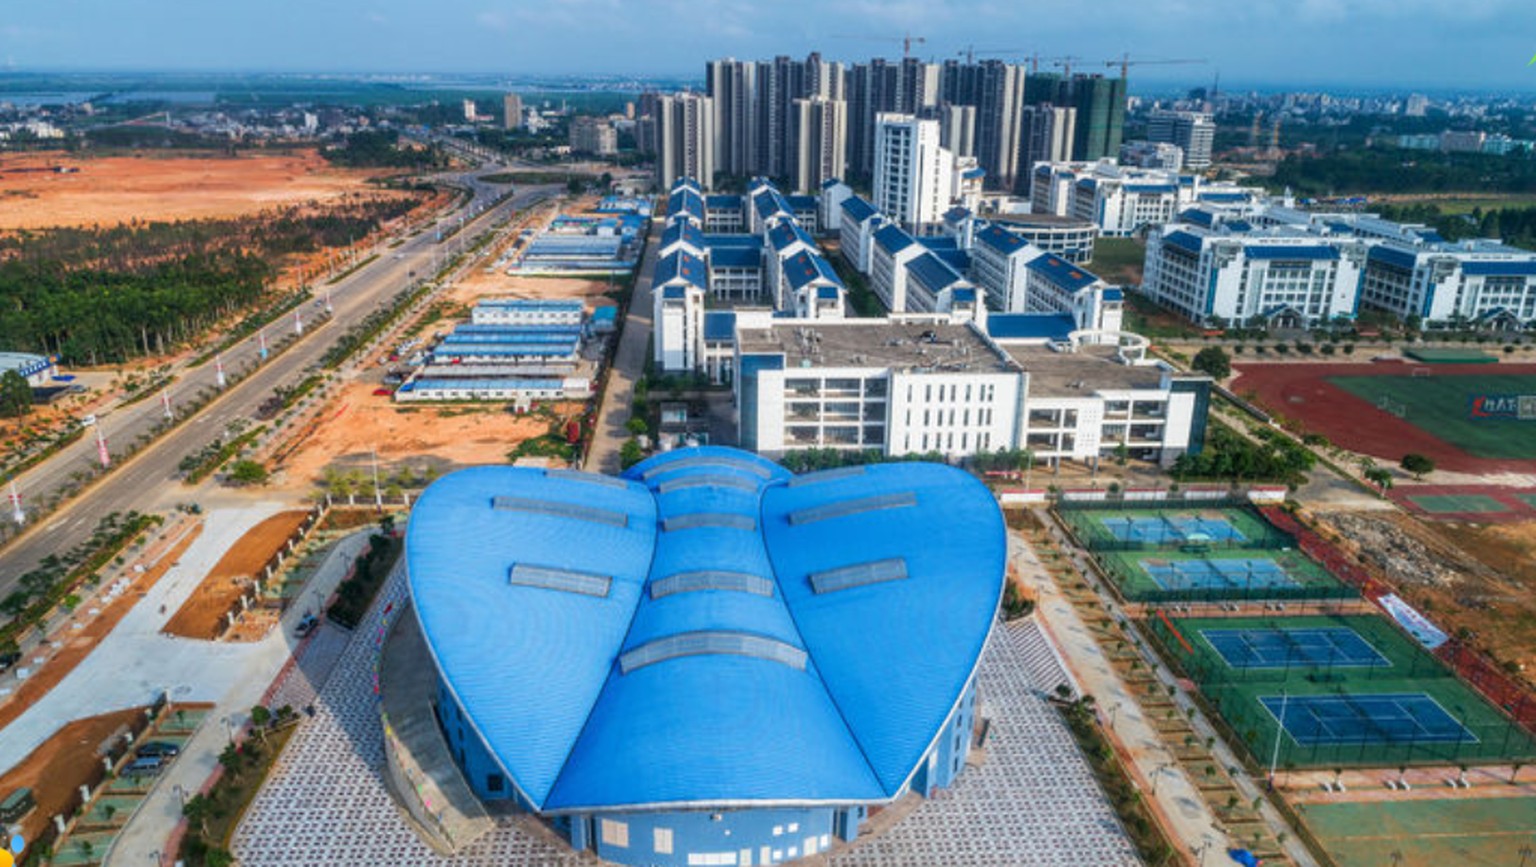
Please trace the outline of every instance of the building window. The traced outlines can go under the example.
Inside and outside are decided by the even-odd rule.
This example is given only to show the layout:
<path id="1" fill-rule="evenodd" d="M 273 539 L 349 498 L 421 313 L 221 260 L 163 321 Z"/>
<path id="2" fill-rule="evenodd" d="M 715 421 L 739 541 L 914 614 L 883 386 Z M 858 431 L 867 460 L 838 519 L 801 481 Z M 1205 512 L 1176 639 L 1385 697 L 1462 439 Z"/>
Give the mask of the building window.
<path id="1" fill-rule="evenodd" d="M 673 833 L 672 829 L 666 828 L 655 828 L 653 832 L 654 842 L 654 852 L 661 854 L 673 854 Z"/>
<path id="2" fill-rule="evenodd" d="M 486 787 L 489 792 L 499 793 L 504 790 L 504 777 L 500 774 L 493 773 L 486 776 Z"/>
<path id="3" fill-rule="evenodd" d="M 628 847 L 629 843 L 628 823 L 607 819 L 601 819 L 600 824 L 601 839 L 603 844 L 618 847 Z"/>
<path id="4" fill-rule="evenodd" d="M 799 823 L 789 823 L 787 827 L 787 833 L 794 833 L 798 832 L 800 827 Z"/>

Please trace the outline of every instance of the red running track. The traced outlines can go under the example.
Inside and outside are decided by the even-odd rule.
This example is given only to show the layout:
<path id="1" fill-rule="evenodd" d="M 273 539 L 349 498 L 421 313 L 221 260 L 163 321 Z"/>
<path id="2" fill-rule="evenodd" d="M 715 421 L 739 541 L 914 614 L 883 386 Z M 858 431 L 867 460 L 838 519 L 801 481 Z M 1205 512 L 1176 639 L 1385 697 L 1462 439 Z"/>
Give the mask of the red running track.
<path id="1" fill-rule="evenodd" d="M 1393 363 L 1304 363 L 1234 364 L 1239 374 L 1229 387 L 1238 395 L 1256 395 L 1256 402 L 1272 414 L 1300 423 L 1307 432 L 1319 433 L 1345 449 L 1395 463 L 1405 454 L 1415 452 L 1431 457 L 1439 468 L 1460 473 L 1536 472 L 1536 460 L 1478 458 L 1420 428 L 1326 381 L 1333 376 L 1403 376 L 1418 367 L 1429 367 L 1438 376 L 1536 375 L 1536 364 L 1498 364 L 1494 365 Z"/>

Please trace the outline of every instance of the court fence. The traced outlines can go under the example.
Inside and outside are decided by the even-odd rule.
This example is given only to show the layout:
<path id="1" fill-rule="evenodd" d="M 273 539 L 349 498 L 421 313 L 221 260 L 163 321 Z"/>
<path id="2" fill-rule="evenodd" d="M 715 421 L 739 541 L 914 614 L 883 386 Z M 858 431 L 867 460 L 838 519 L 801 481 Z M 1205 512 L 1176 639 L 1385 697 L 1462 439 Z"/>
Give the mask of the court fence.
<path id="1" fill-rule="evenodd" d="M 1054 508 L 1076 538 L 1079 545 L 1092 552 L 1133 551 L 1154 551 L 1196 547 L 1208 550 L 1273 550 L 1295 547 L 1295 538 L 1271 522 L 1244 497 L 1196 502 L 1116 500 L 1092 501 L 1058 501 Z M 1176 529 L 1176 520 L 1187 518 L 1191 512 L 1222 512 L 1240 536 L 1218 538 L 1206 533 L 1207 538 L 1194 539 Z M 1137 512 L 1138 516 L 1116 514 L 1106 520 L 1115 521 L 1162 517 L 1171 529 L 1162 538 L 1147 540 L 1116 535 L 1100 516 L 1105 513 Z"/>

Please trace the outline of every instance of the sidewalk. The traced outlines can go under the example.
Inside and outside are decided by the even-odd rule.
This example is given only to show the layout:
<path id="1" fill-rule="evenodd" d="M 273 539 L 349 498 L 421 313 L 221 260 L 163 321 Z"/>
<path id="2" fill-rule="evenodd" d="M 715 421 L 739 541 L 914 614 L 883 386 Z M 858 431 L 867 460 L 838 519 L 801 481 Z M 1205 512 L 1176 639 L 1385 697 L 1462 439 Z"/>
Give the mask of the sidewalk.
<path id="1" fill-rule="evenodd" d="M 630 417 L 635 383 L 644 373 L 647 360 L 646 355 L 652 331 L 652 290 L 661 221 L 653 219 L 644 259 L 640 264 L 619 345 L 615 351 L 602 403 L 594 429 L 592 444 L 582 468 L 589 471 L 616 474 L 620 471 L 619 451 L 630 436 L 624 425 Z"/>
<path id="2" fill-rule="evenodd" d="M 297 661 L 292 673 L 307 684 L 324 676 L 308 663 L 311 656 L 328 656 L 333 663 L 347 635 L 326 620 L 292 656 L 292 628 L 303 613 L 303 605 L 292 606 L 281 627 L 255 646 L 261 651 L 245 662 L 233 683 L 208 714 L 204 722 L 118 835 L 104 863 L 131 865 L 174 863 L 174 852 L 161 851 L 181 819 L 182 798 L 198 793 L 218 766 L 218 756 L 230 739 L 223 720 L 229 719 L 228 728 L 237 730 L 244 725 L 250 708 L 260 702 L 277 677 L 289 674 L 288 662 Z M 367 528 L 338 542 L 305 591 L 318 590 L 323 597 L 331 594 L 365 543 L 371 530 Z M 292 703 L 286 699 L 314 694 L 312 686 L 274 703 Z"/>

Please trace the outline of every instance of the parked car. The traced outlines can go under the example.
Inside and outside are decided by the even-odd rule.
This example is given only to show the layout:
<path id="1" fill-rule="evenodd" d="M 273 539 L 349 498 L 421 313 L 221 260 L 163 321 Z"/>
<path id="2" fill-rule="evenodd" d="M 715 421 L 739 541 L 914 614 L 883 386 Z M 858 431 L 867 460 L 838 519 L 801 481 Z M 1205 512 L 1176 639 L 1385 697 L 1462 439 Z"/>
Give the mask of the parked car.
<path id="1" fill-rule="evenodd" d="M 171 758 L 179 755 L 181 747 L 175 743 L 159 741 L 151 741 L 140 745 L 136 751 L 136 756 L 140 758 L 149 757 Z"/>
<path id="2" fill-rule="evenodd" d="M 163 768 L 165 761 L 161 756 L 143 756 L 134 759 L 124 767 L 122 773 L 126 775 L 153 774 L 158 774 Z"/>
<path id="3" fill-rule="evenodd" d="M 21 658 L 21 654 L 15 651 L 11 652 L 0 654 L 0 672 L 4 672 L 14 665 Z"/>
<path id="4" fill-rule="evenodd" d="M 393 390 L 387 387 L 376 388 L 373 392 L 373 396 L 383 396 L 387 397 L 393 395 Z"/>
<path id="5" fill-rule="evenodd" d="M 299 622 L 294 630 L 297 637 L 302 638 L 310 634 L 319 624 L 318 618 L 312 614 L 306 614 Z"/>

